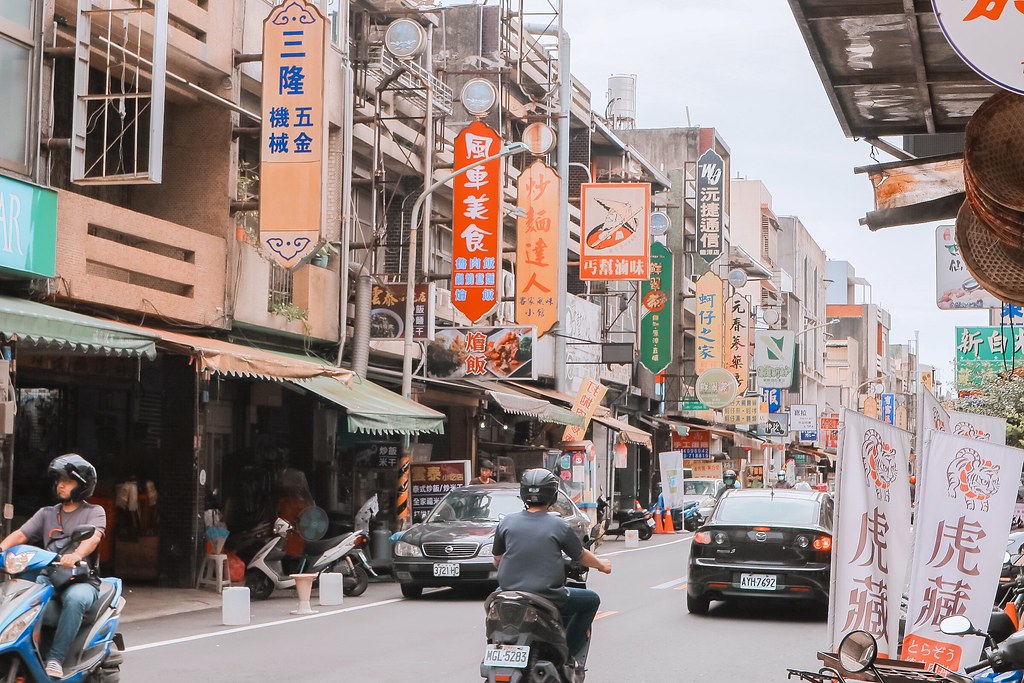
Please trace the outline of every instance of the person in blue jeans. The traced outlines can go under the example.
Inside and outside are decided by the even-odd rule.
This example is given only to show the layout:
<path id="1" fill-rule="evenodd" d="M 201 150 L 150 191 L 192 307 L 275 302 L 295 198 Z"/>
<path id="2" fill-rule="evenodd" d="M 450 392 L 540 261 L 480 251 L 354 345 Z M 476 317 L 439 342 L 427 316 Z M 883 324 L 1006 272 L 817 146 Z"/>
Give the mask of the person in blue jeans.
<path id="1" fill-rule="evenodd" d="M 600 597 L 593 590 L 565 587 L 565 564 L 562 553 L 585 566 L 607 574 L 611 574 L 612 564 L 587 550 L 568 524 L 556 514 L 550 514 L 549 509 L 557 500 L 559 479 L 546 469 L 531 469 L 524 472 L 520 485 L 520 495 L 527 509 L 507 516 L 499 522 L 493 544 L 494 563 L 498 569 L 498 581 L 501 590 L 518 590 L 539 595 L 558 605 L 566 631 L 566 644 L 570 656 L 578 660 L 589 639 L 589 633 L 600 604 Z"/>
<path id="2" fill-rule="evenodd" d="M 73 551 L 60 556 L 60 567 L 73 568 L 94 554 L 105 532 L 106 516 L 102 507 L 84 502 L 95 490 L 97 475 L 95 468 L 78 454 L 70 453 L 56 457 L 49 465 L 48 474 L 53 479 L 58 503 L 38 510 L 22 527 L 0 541 L 0 552 L 5 552 L 13 546 L 29 543 L 39 545 L 52 552 L 62 552 L 69 542 L 72 531 L 78 526 L 91 525 L 97 529 L 92 536 L 83 540 Z M 85 614 L 93 605 L 98 596 L 98 590 L 92 582 L 70 583 L 59 591 L 58 598 L 48 602 L 43 623 L 56 628 L 44 671 L 51 677 L 59 680 L 64 677 L 63 666 L 71 644 L 80 628 Z M 37 583 L 51 583 L 47 576 L 39 576 Z"/>

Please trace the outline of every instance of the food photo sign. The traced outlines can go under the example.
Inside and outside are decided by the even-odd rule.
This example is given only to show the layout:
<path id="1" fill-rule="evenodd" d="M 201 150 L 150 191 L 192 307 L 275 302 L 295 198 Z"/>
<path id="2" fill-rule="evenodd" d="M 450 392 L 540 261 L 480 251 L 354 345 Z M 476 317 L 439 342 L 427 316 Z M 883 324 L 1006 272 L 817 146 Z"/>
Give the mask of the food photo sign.
<path id="1" fill-rule="evenodd" d="M 441 379 L 472 378 L 499 380 L 536 379 L 536 367 L 533 361 L 533 353 L 536 336 L 536 327 L 460 327 L 444 328 L 437 331 L 434 339 L 426 347 L 426 373 L 428 377 Z"/>

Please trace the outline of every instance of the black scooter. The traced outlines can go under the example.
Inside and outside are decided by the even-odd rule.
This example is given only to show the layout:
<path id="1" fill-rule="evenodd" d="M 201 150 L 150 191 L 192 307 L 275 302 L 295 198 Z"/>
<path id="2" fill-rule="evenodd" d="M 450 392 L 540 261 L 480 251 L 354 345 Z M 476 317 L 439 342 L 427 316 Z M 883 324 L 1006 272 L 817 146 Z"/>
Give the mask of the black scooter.
<path id="1" fill-rule="evenodd" d="M 609 514 L 610 503 L 607 497 L 601 496 L 597 502 L 597 521 L 596 528 L 598 537 L 624 535 L 627 530 L 636 530 L 641 541 L 651 539 L 655 526 L 655 522 L 651 513 L 646 510 L 629 509 L 616 512 L 613 520 Z"/>

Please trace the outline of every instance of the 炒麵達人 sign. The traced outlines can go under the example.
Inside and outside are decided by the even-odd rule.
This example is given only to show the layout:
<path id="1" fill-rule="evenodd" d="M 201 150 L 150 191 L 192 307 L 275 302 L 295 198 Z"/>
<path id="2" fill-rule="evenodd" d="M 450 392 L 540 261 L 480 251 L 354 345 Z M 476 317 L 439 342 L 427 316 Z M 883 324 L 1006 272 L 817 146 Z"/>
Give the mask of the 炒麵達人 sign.
<path id="1" fill-rule="evenodd" d="M 556 172 L 541 161 L 536 161 L 521 173 L 518 179 L 518 207 L 521 211 L 518 222 L 515 314 L 517 323 L 536 326 L 538 337 L 547 332 L 556 321 L 559 294 L 557 285 L 558 261 L 562 256 L 558 232 L 560 179 Z"/>

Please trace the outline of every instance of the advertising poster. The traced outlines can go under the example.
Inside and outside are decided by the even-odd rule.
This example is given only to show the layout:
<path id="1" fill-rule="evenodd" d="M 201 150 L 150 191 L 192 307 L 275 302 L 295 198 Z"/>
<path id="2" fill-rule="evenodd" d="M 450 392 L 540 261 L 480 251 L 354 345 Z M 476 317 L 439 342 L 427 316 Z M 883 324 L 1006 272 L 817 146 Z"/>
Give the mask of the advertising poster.
<path id="1" fill-rule="evenodd" d="M 695 372 L 699 376 L 709 369 L 725 367 L 724 326 L 725 309 L 724 286 L 722 279 L 713 273 L 705 272 L 697 281 L 695 287 L 696 292 L 695 353 Z"/>
<path id="2" fill-rule="evenodd" d="M 948 616 L 965 615 L 975 624 L 987 625 L 998 585 L 1006 544 L 1006 535 L 1013 518 L 1024 454 L 1022 450 L 933 431 L 928 437 L 918 482 L 914 548 L 906 625 L 901 659 L 940 664 L 956 671 L 979 660 L 985 639 L 979 637 L 947 636 L 939 631 L 939 623 Z"/>
<path id="3" fill-rule="evenodd" d="M 649 227 L 650 205 L 650 184 L 639 183 L 582 184 L 582 217 L 579 276 L 581 280 L 647 280 L 650 275 L 650 242 Z"/>
<path id="4" fill-rule="evenodd" d="M 681 436 L 673 431 L 671 435 L 671 441 L 672 449 L 682 452 L 682 457 L 687 460 L 697 460 L 710 459 L 711 432 L 707 430 L 697 429 L 691 428 L 686 436 Z"/>
<path id="5" fill-rule="evenodd" d="M 497 305 L 501 258 L 502 196 L 502 158 L 477 165 L 453 179 L 452 305 L 475 324 Z M 501 137 L 481 121 L 475 121 L 459 133 L 455 140 L 454 169 L 458 170 L 500 153 L 503 145 Z"/>
<path id="6" fill-rule="evenodd" d="M 559 195 L 560 179 L 556 172 L 541 161 L 534 161 L 518 178 L 518 208 L 522 211 L 517 220 L 517 241 L 515 319 L 518 324 L 536 326 L 538 337 L 547 332 L 556 321 L 559 292 L 557 287 L 558 261 L 563 252 L 559 242 Z"/>
<path id="7" fill-rule="evenodd" d="M 833 412 L 831 413 L 823 413 L 820 418 L 820 423 L 819 433 L 823 449 L 838 449 L 839 417 L 839 413 Z"/>
<path id="8" fill-rule="evenodd" d="M 282 268 L 291 270 L 308 261 L 321 246 L 321 233 L 325 218 L 324 170 L 327 144 L 326 94 L 324 72 L 326 49 L 326 20 L 313 3 L 297 0 L 273 8 L 263 23 L 263 74 L 267 75 L 262 81 L 259 216 L 259 238 L 262 246 Z"/>
<path id="9" fill-rule="evenodd" d="M 531 327 L 452 327 L 438 330 L 433 341 L 428 343 L 426 351 L 426 373 L 428 377 L 443 379 L 472 378 L 497 380 L 534 379 L 536 372 L 533 356 L 535 330 Z"/>
<path id="10" fill-rule="evenodd" d="M 725 184 L 727 180 L 724 160 L 715 150 L 708 150 L 701 155 L 697 162 L 697 194 L 696 203 L 697 217 L 696 234 L 698 254 L 709 264 L 716 260 L 723 252 L 723 217 L 725 213 Z"/>
<path id="11" fill-rule="evenodd" d="M 678 451 L 659 452 L 659 460 L 661 476 L 662 492 L 666 508 L 678 508 L 683 506 L 683 453 Z"/>
<path id="12" fill-rule="evenodd" d="M 792 405 L 789 410 L 790 414 L 790 431 L 816 431 L 818 423 L 817 405 L 804 404 L 806 405 Z"/>
<path id="13" fill-rule="evenodd" d="M 956 327 L 956 390 L 963 392 L 975 390 L 978 385 L 1001 374 L 1024 374 L 1024 327 L 1011 327 L 986 326 L 982 327 Z"/>
<path id="14" fill-rule="evenodd" d="M 640 358 L 642 365 L 655 374 L 659 373 L 671 362 L 673 339 L 673 260 L 672 253 L 664 244 L 656 243 L 651 246 L 651 277 L 641 283 L 640 302 Z"/>
<path id="15" fill-rule="evenodd" d="M 955 225 L 939 225 L 936 230 L 936 299 L 938 308 L 945 310 L 968 309 L 999 309 L 1002 305 L 999 299 L 984 290 L 967 270 L 955 240 Z"/>
<path id="16" fill-rule="evenodd" d="M 756 396 L 752 397 L 739 397 L 723 408 L 723 420 L 725 424 L 744 425 L 753 425 L 758 424 L 759 420 L 760 406 L 761 402 L 759 397 Z"/>
<path id="17" fill-rule="evenodd" d="M 909 434 L 890 425 L 844 409 L 837 457 L 836 488 L 829 610 L 829 644 L 833 652 L 845 635 L 854 630 L 866 630 L 878 641 L 878 657 L 895 658 L 899 641 L 900 604 L 906 577 L 911 539 L 911 505 L 908 462 L 911 446 Z"/>
<path id="18" fill-rule="evenodd" d="M 465 460 L 450 460 L 411 465 L 410 478 L 413 513 L 427 513 L 450 491 L 467 485 L 470 480 L 470 462 Z"/>

